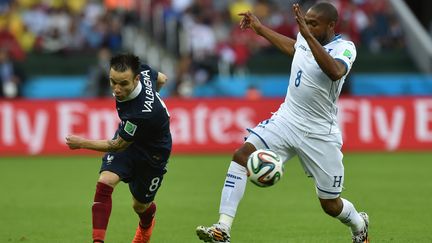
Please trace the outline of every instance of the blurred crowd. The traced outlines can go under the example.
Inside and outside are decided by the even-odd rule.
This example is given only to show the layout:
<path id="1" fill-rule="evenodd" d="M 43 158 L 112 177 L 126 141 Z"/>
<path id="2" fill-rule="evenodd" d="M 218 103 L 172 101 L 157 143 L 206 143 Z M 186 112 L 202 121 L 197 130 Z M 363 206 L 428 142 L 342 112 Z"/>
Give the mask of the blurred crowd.
<path id="1" fill-rule="evenodd" d="M 298 29 L 291 8 L 293 3 L 299 2 L 305 12 L 317 0 L 221 0 L 217 1 L 205 0 L 154 0 L 152 6 L 154 12 L 159 14 L 152 26 L 159 31 L 153 31 L 153 38 L 165 44 L 165 48 L 169 49 L 177 54 L 179 62 L 176 75 L 177 79 L 176 95 L 183 96 L 191 96 L 192 87 L 209 82 L 215 74 L 232 75 L 240 75 L 252 71 L 247 69 L 248 62 L 254 57 L 273 48 L 264 38 L 258 36 L 251 31 L 243 31 L 239 29 L 240 12 L 251 11 L 266 25 L 280 33 L 295 39 Z M 403 48 L 404 44 L 402 30 L 387 0 L 376 1 L 370 0 L 330 0 L 339 10 L 339 20 L 336 30 L 346 38 L 351 40 L 360 48 L 377 53 L 386 49 Z"/>
<path id="2" fill-rule="evenodd" d="M 90 94 L 97 96 L 108 94 L 106 85 L 100 84 L 106 75 L 106 62 L 111 54 L 122 50 L 131 51 L 125 43 L 130 43 L 124 33 L 124 27 L 138 28 L 145 30 L 145 34 L 165 50 L 176 60 L 175 85 L 172 95 L 191 96 L 191 87 L 209 82 L 217 74 L 240 75 L 248 72 L 247 63 L 255 55 L 272 48 L 266 40 L 249 31 L 241 31 L 238 25 L 240 12 L 253 11 L 263 23 L 282 34 L 292 37 L 296 37 L 297 27 L 291 9 L 293 2 L 299 2 L 305 11 L 316 1 L 310 0 L 123 0 L 0 0 L 0 46 L 7 58 L 10 67 L 15 61 L 24 61 L 28 52 L 58 53 L 79 52 L 90 50 L 98 50 L 101 61 L 91 72 L 91 86 L 101 89 Z M 384 49 L 402 48 L 404 44 L 401 28 L 390 7 L 387 0 L 376 1 L 370 0 L 330 0 L 338 9 L 340 14 L 337 31 L 356 43 L 358 47 L 363 47 L 373 52 L 378 52 Z M 20 78 L 10 79 L 11 68 L 3 68 L 6 62 L 0 59 L 0 77 L 3 87 L 8 87 L 9 82 L 20 83 Z M 5 95 L 2 90 L 0 97 Z"/>
<path id="3" fill-rule="evenodd" d="M 134 19 L 138 14 L 134 8 L 141 1 L 93 0 L 0 0 L 0 44 L 1 52 L 4 58 L 0 58 L 0 78 L 1 82 L 0 97 L 12 97 L 19 96 L 23 78 L 18 78 L 19 70 L 18 62 L 25 64 L 26 56 L 29 53 L 64 54 L 66 58 L 68 53 L 95 52 L 105 64 L 111 53 L 126 49 L 124 45 L 124 35 L 123 30 L 125 26 L 138 26 L 139 22 Z M 100 79 L 107 70 L 102 71 L 100 63 L 96 63 L 94 68 L 90 70 L 91 83 L 89 87 L 94 89 L 89 95 L 98 95 L 107 94 L 108 84 L 101 84 Z M 10 90 L 15 92 L 4 92 Z M 2 68 L 6 66 L 10 68 Z"/>
<path id="4" fill-rule="evenodd" d="M 26 52 L 39 51 L 51 53 L 81 51 L 89 49 L 94 49 L 105 46 L 114 51 L 119 51 L 122 47 L 122 27 L 129 24 L 136 24 L 131 18 L 133 11 L 127 8 L 133 7 L 126 4 L 114 4 L 111 2 L 130 2 L 128 1 L 72 0 L 68 1 L 64 0 L 0 0 L 0 42 L 3 47 L 8 47 L 14 60 L 24 60 Z"/>

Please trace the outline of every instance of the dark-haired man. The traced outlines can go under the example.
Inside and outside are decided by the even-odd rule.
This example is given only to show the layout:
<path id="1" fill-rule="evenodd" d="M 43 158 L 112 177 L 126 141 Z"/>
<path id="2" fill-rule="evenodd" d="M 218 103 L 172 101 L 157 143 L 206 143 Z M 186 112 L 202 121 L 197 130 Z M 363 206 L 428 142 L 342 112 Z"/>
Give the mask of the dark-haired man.
<path id="1" fill-rule="evenodd" d="M 133 197 L 133 208 L 139 217 L 139 223 L 132 243 L 145 243 L 149 242 L 155 222 L 154 216 L 156 211 L 156 205 L 153 201 L 162 181 L 163 177 L 166 172 L 166 166 L 171 151 L 172 143 L 169 125 L 169 113 L 158 92 L 167 81 L 166 75 L 156 71 L 146 65 L 141 65 L 138 57 L 131 54 L 121 54 L 111 58 L 110 63 L 109 80 L 111 88 L 116 100 L 116 108 L 121 121 L 113 138 L 109 140 L 91 140 L 73 135 L 66 136 L 66 143 L 70 149 L 88 149 L 97 151 L 106 152 L 103 158 L 92 209 L 93 229 L 93 242 L 104 242 L 112 205 L 112 193 L 115 186 L 121 181 L 128 183 L 130 191 Z"/>
<path id="2" fill-rule="evenodd" d="M 366 213 L 358 213 L 351 202 L 340 197 L 344 180 L 344 167 L 342 161 L 342 138 L 337 121 L 337 108 L 336 103 L 346 76 L 350 70 L 356 57 L 356 49 L 352 42 L 343 40 L 340 35 L 335 35 L 334 28 L 338 18 L 338 13 L 334 6 L 326 2 L 319 2 L 311 7 L 304 17 L 298 4 L 293 4 L 293 10 L 299 29 L 299 33 L 296 40 L 281 35 L 261 24 L 257 17 L 249 12 L 239 14 L 243 16 L 240 24 L 242 29 L 250 28 L 268 40 L 281 51 L 293 57 L 289 85 L 284 103 L 272 117 L 250 130 L 250 134 L 244 144 L 235 152 L 228 170 L 222 192 L 219 214 L 219 222 L 210 227 L 198 226 L 196 231 L 200 239 L 206 242 L 230 242 L 230 230 L 239 203 L 245 191 L 247 176 L 245 168 L 249 154 L 258 149 L 273 149 L 285 162 L 298 154 L 305 173 L 314 179 L 317 196 L 324 211 L 329 215 L 338 219 L 351 229 L 353 243 L 368 242 L 368 227 L 369 219 Z"/>

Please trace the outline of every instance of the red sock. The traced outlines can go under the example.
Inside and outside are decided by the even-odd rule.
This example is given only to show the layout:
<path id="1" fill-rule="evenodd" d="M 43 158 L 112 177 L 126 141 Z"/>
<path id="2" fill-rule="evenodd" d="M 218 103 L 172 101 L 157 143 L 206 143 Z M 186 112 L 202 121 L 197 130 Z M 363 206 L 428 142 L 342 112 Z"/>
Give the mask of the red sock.
<path id="1" fill-rule="evenodd" d="M 110 186 L 100 182 L 98 182 L 96 187 L 96 191 L 92 208 L 93 235 L 93 240 L 104 240 L 107 227 L 111 211 L 112 205 L 112 200 L 111 196 L 114 189 Z"/>
<path id="2" fill-rule="evenodd" d="M 153 201 L 150 206 L 142 213 L 138 213 L 138 215 L 140 219 L 140 223 L 139 223 L 142 228 L 147 228 L 150 226 L 155 215 L 156 209 L 156 205 Z"/>

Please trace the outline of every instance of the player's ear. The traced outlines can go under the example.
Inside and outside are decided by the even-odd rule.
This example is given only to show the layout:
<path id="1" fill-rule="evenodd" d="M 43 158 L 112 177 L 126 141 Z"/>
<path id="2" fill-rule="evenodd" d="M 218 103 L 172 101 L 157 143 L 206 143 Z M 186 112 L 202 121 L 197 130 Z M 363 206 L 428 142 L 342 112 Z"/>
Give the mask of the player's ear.
<path id="1" fill-rule="evenodd" d="M 135 76 L 134 82 L 136 85 L 139 81 L 140 74 L 139 76 L 139 74 Z"/>
<path id="2" fill-rule="evenodd" d="M 336 22 L 334 21 L 329 21 L 328 26 L 330 29 L 334 29 L 336 24 Z"/>

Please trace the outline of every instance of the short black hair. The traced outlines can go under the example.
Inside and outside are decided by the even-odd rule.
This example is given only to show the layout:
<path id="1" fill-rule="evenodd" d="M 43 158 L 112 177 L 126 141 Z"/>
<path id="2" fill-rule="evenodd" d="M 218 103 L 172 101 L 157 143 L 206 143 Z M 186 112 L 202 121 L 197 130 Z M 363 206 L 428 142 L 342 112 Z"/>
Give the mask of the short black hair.
<path id="1" fill-rule="evenodd" d="M 331 21 L 337 22 L 338 18 L 338 13 L 336 8 L 331 3 L 327 2 L 323 1 L 325 2 L 319 2 L 315 4 L 311 7 L 311 10 L 315 11 L 317 13 L 321 13 Z"/>
<path id="2" fill-rule="evenodd" d="M 110 68 L 114 69 L 114 70 L 119 72 L 123 72 L 130 68 L 135 76 L 139 74 L 140 62 L 140 58 L 135 55 L 128 53 L 124 53 L 122 54 L 118 54 L 112 57 L 110 61 Z"/>

